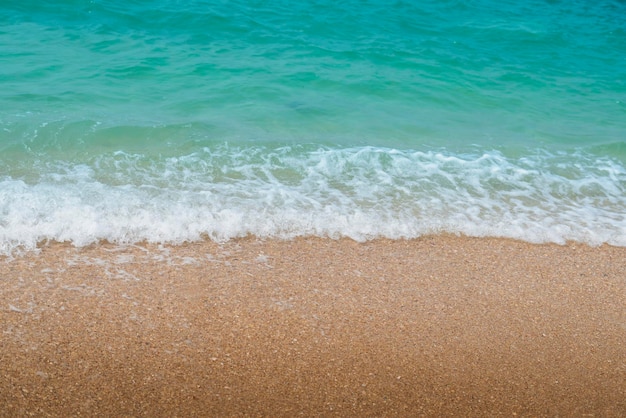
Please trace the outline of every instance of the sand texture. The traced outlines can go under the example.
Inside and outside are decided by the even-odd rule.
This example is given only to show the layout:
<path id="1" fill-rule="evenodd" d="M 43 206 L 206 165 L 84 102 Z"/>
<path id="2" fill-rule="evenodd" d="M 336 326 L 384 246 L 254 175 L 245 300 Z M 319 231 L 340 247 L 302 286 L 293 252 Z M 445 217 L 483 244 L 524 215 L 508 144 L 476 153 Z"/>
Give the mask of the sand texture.
<path id="1" fill-rule="evenodd" d="M 44 246 L 40 253 L 0 260 L 0 417 L 31 416 L 355 416 L 626 416 L 626 248 L 567 245 L 536 245 L 501 239 L 434 236 L 408 241 L 377 240 L 365 243 L 313 238 L 290 241 L 243 239 L 220 245 L 212 242 L 190 243 L 174 247 L 149 244 L 122 247 L 104 243 L 81 249 L 57 243 Z"/>

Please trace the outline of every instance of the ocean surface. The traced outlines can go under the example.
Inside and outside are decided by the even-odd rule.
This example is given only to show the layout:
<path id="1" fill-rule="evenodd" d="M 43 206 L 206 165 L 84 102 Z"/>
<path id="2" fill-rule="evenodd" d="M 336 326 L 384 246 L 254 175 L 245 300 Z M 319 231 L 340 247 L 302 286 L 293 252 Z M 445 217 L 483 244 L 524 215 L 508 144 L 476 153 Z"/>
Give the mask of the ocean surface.
<path id="1" fill-rule="evenodd" d="M 50 241 L 67 241 L 80 246 L 104 240 L 122 243 L 145 241 L 171 243 L 208 239 L 222 241 L 247 235 L 284 238 L 307 236 L 402 239 L 437 233 L 508 237 L 534 242 L 577 242 L 626 246 L 626 2 L 615 0 L 331 1 L 79 0 L 0 0 L 0 255 L 33 250 Z"/>

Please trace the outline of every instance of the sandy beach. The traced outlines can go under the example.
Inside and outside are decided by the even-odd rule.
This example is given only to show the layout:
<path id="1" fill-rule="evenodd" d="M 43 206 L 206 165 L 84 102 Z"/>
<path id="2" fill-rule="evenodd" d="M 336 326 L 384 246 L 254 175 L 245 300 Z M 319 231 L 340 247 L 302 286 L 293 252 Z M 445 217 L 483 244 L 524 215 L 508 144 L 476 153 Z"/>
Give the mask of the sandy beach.
<path id="1" fill-rule="evenodd" d="M 605 246 L 595 248 L 580 244 L 538 245 L 509 240 L 430 235 L 416 240 L 378 240 L 367 242 L 311 238 L 290 241 L 242 239 L 220 245 L 209 241 L 172 246 L 148 244 L 122 247 L 104 243 L 80 249 L 61 243 L 45 245 L 40 252 L 0 260 L 0 416 L 358 416 L 626 416 L 626 248 Z"/>

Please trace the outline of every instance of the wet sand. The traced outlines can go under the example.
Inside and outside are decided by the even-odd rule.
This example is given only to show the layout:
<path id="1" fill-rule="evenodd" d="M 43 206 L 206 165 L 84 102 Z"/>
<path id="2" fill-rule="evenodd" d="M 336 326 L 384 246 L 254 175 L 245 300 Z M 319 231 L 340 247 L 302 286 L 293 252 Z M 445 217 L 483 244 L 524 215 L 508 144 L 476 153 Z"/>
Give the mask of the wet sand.
<path id="1" fill-rule="evenodd" d="M 40 253 L 0 260 L 0 416 L 358 416 L 626 416 L 626 248 L 567 245 L 536 245 L 501 239 L 434 236 L 408 241 L 377 240 L 365 243 L 315 238 L 290 241 L 243 239 L 220 245 L 212 242 L 190 243 L 173 247 L 148 244 L 124 247 L 104 243 L 81 249 L 57 243 L 44 246 Z"/>

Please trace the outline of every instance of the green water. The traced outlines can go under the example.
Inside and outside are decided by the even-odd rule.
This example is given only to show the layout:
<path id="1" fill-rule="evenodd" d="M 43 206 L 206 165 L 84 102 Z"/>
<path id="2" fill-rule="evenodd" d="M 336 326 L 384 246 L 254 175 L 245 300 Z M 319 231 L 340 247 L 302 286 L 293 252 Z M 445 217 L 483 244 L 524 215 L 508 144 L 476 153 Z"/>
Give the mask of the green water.
<path id="1" fill-rule="evenodd" d="M 347 2 L 173 1 L 94 1 L 2 1 L 0 15 L 0 251 L 32 246 L 44 239 L 69 240 L 79 244 L 101 239 L 120 241 L 150 240 L 174 242 L 208 236 L 220 240 L 242 235 L 289 236 L 411 237 L 441 231 L 481 235 L 502 235 L 539 242 L 575 240 L 626 245 L 626 4 L 619 1 L 509 1 Z"/>

